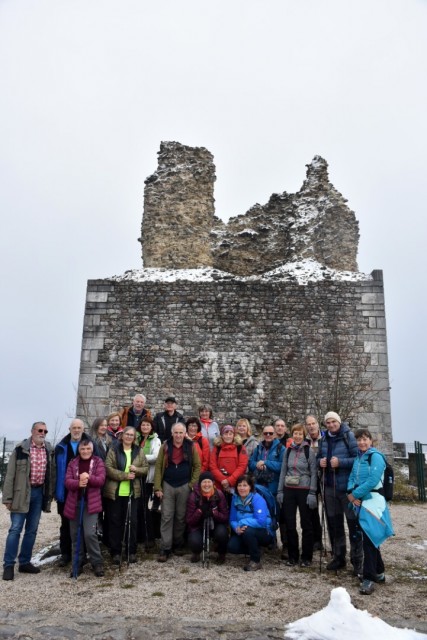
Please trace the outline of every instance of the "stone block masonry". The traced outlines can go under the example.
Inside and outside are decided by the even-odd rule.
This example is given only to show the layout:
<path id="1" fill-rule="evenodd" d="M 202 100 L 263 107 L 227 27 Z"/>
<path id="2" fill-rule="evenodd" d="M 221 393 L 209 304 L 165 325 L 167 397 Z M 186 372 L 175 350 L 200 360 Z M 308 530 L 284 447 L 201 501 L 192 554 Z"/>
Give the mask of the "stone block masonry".
<path id="1" fill-rule="evenodd" d="M 186 415 L 194 414 L 202 401 L 211 403 L 220 422 L 236 420 L 239 416 L 247 416 L 259 427 L 277 416 L 283 416 L 290 422 L 303 418 L 307 412 L 327 411 L 330 393 L 337 383 L 341 384 L 342 401 L 352 385 L 358 389 L 360 406 L 355 398 L 349 409 L 353 426 L 368 425 L 379 438 L 381 448 L 387 453 L 392 454 L 391 424 L 387 365 L 378 363 L 378 354 L 386 353 L 386 330 L 381 326 L 373 337 L 371 325 L 383 298 L 383 280 L 327 281 L 303 284 L 286 281 L 243 281 L 230 278 L 199 282 L 185 279 L 185 272 L 172 283 L 157 279 L 141 282 L 126 280 L 89 280 L 83 335 L 84 354 L 90 354 L 82 359 L 77 414 L 89 422 L 129 402 L 135 392 L 142 391 L 147 397 L 147 406 L 159 411 L 167 394 L 175 394 Z M 97 307 L 105 303 L 108 307 L 108 316 Z M 101 318 L 97 325 L 90 320 L 94 316 Z"/>

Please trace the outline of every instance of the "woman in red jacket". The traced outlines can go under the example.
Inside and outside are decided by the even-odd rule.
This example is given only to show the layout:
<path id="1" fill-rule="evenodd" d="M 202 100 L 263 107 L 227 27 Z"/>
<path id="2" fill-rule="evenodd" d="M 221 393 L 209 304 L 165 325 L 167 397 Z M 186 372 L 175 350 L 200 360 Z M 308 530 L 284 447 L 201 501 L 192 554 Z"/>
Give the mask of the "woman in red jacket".
<path id="1" fill-rule="evenodd" d="M 196 417 L 191 417 L 187 419 L 185 424 L 187 429 L 187 438 L 193 442 L 197 449 L 201 463 L 201 472 L 207 471 L 209 467 L 210 449 L 208 439 L 202 436 L 200 420 Z"/>
<path id="2" fill-rule="evenodd" d="M 214 477 L 216 486 L 224 492 L 229 505 L 238 477 L 245 473 L 248 463 L 248 456 L 240 436 L 235 434 L 234 426 L 230 425 L 226 425 L 221 428 L 221 436 L 214 441 L 214 446 L 210 454 L 210 470 Z"/>
<path id="3" fill-rule="evenodd" d="M 104 575 L 102 558 L 97 535 L 97 525 L 98 515 L 102 510 L 102 504 L 101 489 L 104 484 L 106 476 L 105 464 L 101 458 L 93 455 L 93 442 L 83 437 L 78 446 L 78 455 L 70 461 L 66 472 L 65 485 L 68 491 L 64 509 L 64 516 L 70 520 L 70 530 L 72 542 L 73 555 L 75 559 L 78 530 L 81 522 L 83 528 L 84 542 L 81 540 L 77 573 L 81 573 L 84 557 L 84 546 L 85 546 L 95 574 L 98 578 Z"/>

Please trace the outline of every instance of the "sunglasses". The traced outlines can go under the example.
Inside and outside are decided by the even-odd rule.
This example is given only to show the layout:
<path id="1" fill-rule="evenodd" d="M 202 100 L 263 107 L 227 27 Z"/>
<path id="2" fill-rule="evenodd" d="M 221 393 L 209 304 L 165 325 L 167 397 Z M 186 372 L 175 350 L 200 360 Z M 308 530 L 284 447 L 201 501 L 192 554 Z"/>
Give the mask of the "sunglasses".
<path id="1" fill-rule="evenodd" d="M 274 431 L 270 432 L 263 432 L 263 435 L 273 436 L 274 435 Z"/>
<path id="2" fill-rule="evenodd" d="M 48 433 L 48 430 L 39 428 L 40 429 L 35 430 L 38 432 L 36 433 L 43 434 L 41 433 L 46 434 Z"/>

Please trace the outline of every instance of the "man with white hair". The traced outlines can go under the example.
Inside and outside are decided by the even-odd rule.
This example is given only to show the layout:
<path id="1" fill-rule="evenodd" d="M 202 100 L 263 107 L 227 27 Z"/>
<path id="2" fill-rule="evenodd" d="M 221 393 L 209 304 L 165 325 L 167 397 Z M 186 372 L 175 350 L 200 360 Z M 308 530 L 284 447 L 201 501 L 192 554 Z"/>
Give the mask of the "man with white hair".
<path id="1" fill-rule="evenodd" d="M 161 514 L 161 549 L 158 558 L 158 562 L 166 562 L 172 551 L 177 555 L 183 555 L 184 535 L 186 523 L 185 519 L 186 513 L 187 500 L 193 486 L 197 483 L 201 469 L 201 462 L 196 448 L 191 440 L 185 438 L 186 428 L 183 423 L 177 423 L 172 426 L 172 436 L 164 442 L 160 449 L 155 468 L 154 483 L 154 490 L 156 497 L 162 501 Z"/>
<path id="2" fill-rule="evenodd" d="M 65 486 L 65 480 L 67 467 L 70 461 L 78 455 L 78 446 L 83 437 L 92 440 L 84 432 L 84 424 L 82 420 L 76 418 L 71 421 L 69 428 L 69 434 L 62 439 L 55 448 L 55 455 L 57 474 L 56 478 L 55 495 L 58 513 L 61 517 L 60 536 L 60 546 L 61 556 L 59 560 L 59 566 L 65 566 L 71 561 L 72 553 L 72 545 L 69 521 L 63 514 L 67 494 L 67 490 Z"/>
<path id="3" fill-rule="evenodd" d="M 348 508 L 347 489 L 347 484 L 358 450 L 357 443 L 354 435 L 346 423 L 341 423 L 341 418 L 336 412 L 330 411 L 324 416 L 324 421 L 327 431 L 319 443 L 317 458 L 321 474 L 321 483 L 324 490 L 324 498 L 329 535 L 331 540 L 333 558 L 327 566 L 328 570 L 338 571 L 346 566 L 346 540 L 344 524 L 345 517 L 349 531 L 350 555 L 354 575 L 362 574 L 363 552 L 362 535 L 358 527 L 355 512 Z"/>
<path id="4" fill-rule="evenodd" d="M 142 420 L 145 417 L 152 419 L 151 411 L 145 407 L 146 402 L 146 398 L 143 394 L 137 393 L 134 397 L 132 406 L 124 407 L 122 411 L 122 417 L 121 426 L 123 430 L 127 426 L 132 426 L 139 431 Z"/>

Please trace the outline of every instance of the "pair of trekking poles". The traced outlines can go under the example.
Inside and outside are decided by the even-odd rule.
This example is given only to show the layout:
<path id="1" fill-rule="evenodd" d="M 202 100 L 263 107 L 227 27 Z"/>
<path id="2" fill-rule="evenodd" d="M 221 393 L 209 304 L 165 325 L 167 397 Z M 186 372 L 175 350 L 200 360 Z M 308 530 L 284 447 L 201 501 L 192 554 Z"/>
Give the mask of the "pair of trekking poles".
<path id="1" fill-rule="evenodd" d="M 202 564 L 203 568 L 209 568 L 210 564 L 210 537 L 211 521 L 211 517 L 209 516 L 204 518 L 203 527 L 203 535 L 202 558 Z"/>
<path id="2" fill-rule="evenodd" d="M 320 487 L 321 500 L 322 504 L 322 517 L 321 521 L 322 539 L 322 543 L 323 549 L 320 550 L 319 565 L 319 573 L 322 574 L 322 561 L 323 557 L 327 557 L 327 536 L 329 539 L 332 556 L 334 556 L 334 547 L 336 539 L 336 517 L 334 512 L 333 523 L 334 530 L 333 532 L 333 536 L 331 536 L 330 525 L 328 518 L 326 516 L 325 483 L 325 467 L 322 470 L 322 475 Z M 333 493 L 334 511 L 336 508 L 336 483 L 335 468 L 332 469 L 333 479 Z M 338 575 L 338 570 L 336 570 L 336 575 Z"/>
<path id="3" fill-rule="evenodd" d="M 131 536 L 132 514 L 132 500 L 134 493 L 133 481 L 131 481 L 130 488 L 129 498 L 128 498 L 123 536 L 121 546 L 121 550 L 119 568 L 120 572 L 123 562 L 124 547 L 127 546 L 127 564 L 129 567 L 130 561 L 130 544 Z M 82 542 L 83 530 L 83 523 L 85 504 L 86 489 L 84 487 L 79 504 L 79 520 L 75 552 L 73 560 L 72 576 L 75 580 L 78 578 L 80 563 L 80 550 Z M 146 541 L 147 539 L 146 511 L 145 513 L 145 517 Z M 144 509 L 146 510 L 145 505 L 144 501 Z"/>

